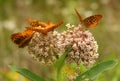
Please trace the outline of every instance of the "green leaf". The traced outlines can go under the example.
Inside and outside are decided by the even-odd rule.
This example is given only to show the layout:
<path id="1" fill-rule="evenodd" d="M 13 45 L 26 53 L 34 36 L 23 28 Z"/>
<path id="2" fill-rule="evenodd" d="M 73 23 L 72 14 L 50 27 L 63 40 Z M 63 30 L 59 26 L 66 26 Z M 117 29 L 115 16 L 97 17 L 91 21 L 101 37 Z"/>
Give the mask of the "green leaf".
<path id="1" fill-rule="evenodd" d="M 72 49 L 72 47 L 69 47 L 62 55 L 55 63 L 56 64 L 54 64 L 56 68 L 60 70 L 63 65 L 64 65 L 65 59 L 67 55 Z"/>
<path id="2" fill-rule="evenodd" d="M 117 63 L 116 61 L 112 60 L 104 62 L 103 62 L 99 64 L 97 64 L 97 65 L 93 67 L 89 70 L 78 76 L 75 81 L 84 81 L 86 79 L 92 80 L 101 73 L 114 67 Z"/>
<path id="3" fill-rule="evenodd" d="M 40 77 L 28 70 L 24 68 L 17 68 L 13 66 L 10 66 L 10 67 L 12 70 L 17 72 L 29 79 L 33 81 L 46 81 L 44 79 Z"/>

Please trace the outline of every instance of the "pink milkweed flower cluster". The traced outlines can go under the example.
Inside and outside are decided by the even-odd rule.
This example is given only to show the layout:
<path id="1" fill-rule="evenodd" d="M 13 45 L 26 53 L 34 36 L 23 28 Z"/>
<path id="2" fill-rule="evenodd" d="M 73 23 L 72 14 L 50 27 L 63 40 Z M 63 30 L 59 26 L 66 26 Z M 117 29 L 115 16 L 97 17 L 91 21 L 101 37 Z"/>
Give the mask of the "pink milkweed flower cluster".
<path id="1" fill-rule="evenodd" d="M 38 61 L 43 64 L 50 64 L 55 62 L 63 53 L 68 47 L 72 47 L 72 49 L 70 53 L 66 55 L 66 63 L 75 63 L 79 65 L 81 63 L 82 63 L 87 66 L 88 65 L 93 64 L 95 62 L 99 55 L 97 51 L 98 51 L 98 47 L 97 43 L 94 38 L 94 37 L 90 31 L 88 30 L 83 30 L 82 25 L 78 25 L 78 26 L 67 24 L 67 30 L 66 30 L 62 32 L 58 32 L 54 30 L 49 32 L 48 33 L 47 35 L 41 34 L 43 33 L 36 32 L 30 42 L 28 46 L 28 52 L 32 57 Z"/>

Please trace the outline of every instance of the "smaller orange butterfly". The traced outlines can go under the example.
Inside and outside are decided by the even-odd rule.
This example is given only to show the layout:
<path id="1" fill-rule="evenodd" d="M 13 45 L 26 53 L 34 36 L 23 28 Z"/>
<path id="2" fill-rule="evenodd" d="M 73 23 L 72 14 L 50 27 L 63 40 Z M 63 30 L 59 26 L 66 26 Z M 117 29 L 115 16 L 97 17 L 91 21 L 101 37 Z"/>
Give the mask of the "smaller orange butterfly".
<path id="1" fill-rule="evenodd" d="M 41 33 L 46 34 L 50 31 L 52 31 L 63 23 L 64 22 L 61 22 L 54 24 L 51 22 L 47 22 L 47 23 L 39 21 L 39 25 L 41 26 L 31 27 L 25 27 L 29 30 L 31 30 L 36 31 Z"/>
<path id="2" fill-rule="evenodd" d="M 103 16 L 99 14 L 87 17 L 88 18 L 82 19 L 82 18 L 76 9 L 75 10 L 75 11 L 78 16 L 81 23 L 85 26 L 89 28 L 92 28 L 96 26 L 102 17 Z"/>

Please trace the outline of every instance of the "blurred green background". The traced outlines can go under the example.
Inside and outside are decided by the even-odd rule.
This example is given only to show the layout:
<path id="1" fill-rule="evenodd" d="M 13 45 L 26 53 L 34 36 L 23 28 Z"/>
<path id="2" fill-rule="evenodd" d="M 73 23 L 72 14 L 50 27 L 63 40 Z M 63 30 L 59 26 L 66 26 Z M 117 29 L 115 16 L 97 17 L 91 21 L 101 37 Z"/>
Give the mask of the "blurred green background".
<path id="1" fill-rule="evenodd" d="M 43 68 L 46 66 L 41 66 L 29 56 L 26 50 L 28 50 L 26 48 L 22 49 L 20 48 L 11 41 L 10 36 L 12 34 L 16 32 L 22 31 L 26 28 L 25 27 L 29 26 L 27 20 L 26 22 L 26 18 L 29 18 L 41 20 L 46 22 L 47 21 L 51 21 L 55 22 L 64 21 L 64 24 L 60 27 L 58 29 L 59 31 L 63 29 L 67 23 L 75 24 L 75 25 L 79 24 L 79 22 L 78 18 L 75 13 L 74 8 L 76 8 L 79 12 L 83 18 L 95 14 L 102 14 L 103 16 L 102 20 L 100 22 L 96 28 L 89 29 L 93 34 L 99 46 L 99 52 L 100 56 L 97 61 L 99 64 L 99 62 L 111 59 L 116 59 L 119 63 L 120 53 L 120 0 L 0 0 L 0 72 L 8 72 L 9 68 L 8 69 L 8 65 L 12 64 L 21 67 L 26 67 L 28 68 L 37 74 L 48 78 L 48 81 L 52 81 L 49 76 L 46 76 L 52 74 L 47 72 L 50 68 Z M 100 76 L 98 80 L 96 81 L 120 81 L 120 64 L 118 64 L 112 71 L 106 72 Z M 1 75 L 0 77 L 0 81 L 6 81 Z"/>

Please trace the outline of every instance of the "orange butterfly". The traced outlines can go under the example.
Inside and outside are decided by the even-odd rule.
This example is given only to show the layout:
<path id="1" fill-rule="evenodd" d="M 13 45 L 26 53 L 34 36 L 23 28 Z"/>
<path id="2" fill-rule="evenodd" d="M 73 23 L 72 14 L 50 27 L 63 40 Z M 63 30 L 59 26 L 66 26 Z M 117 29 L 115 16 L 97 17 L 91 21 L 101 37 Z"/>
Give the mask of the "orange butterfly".
<path id="1" fill-rule="evenodd" d="M 53 29 L 61 25 L 62 23 L 62 22 L 55 24 L 51 23 L 53 22 L 48 22 L 46 23 L 39 20 L 36 20 L 28 19 L 29 24 L 30 22 L 31 27 L 26 27 L 27 29 L 25 31 L 12 34 L 11 36 L 11 40 L 15 43 L 19 45 L 18 46 L 21 48 L 26 46 L 29 42 L 33 36 L 35 32 L 36 31 L 41 33 L 46 34 L 50 31 L 55 30 Z"/>
<path id="2" fill-rule="evenodd" d="M 24 47 L 28 44 L 32 37 L 34 33 L 34 31 L 30 30 L 25 30 L 25 31 L 12 34 L 11 37 L 11 39 L 14 43 L 19 44 L 17 45 L 21 48 Z"/>
<path id="3" fill-rule="evenodd" d="M 82 19 L 82 18 L 76 9 L 75 10 L 75 11 L 78 16 L 81 23 L 85 26 L 89 28 L 92 28 L 96 26 L 102 17 L 103 16 L 99 14 L 88 17 L 84 19 Z"/>
<path id="4" fill-rule="evenodd" d="M 47 22 L 47 23 L 39 21 L 39 25 L 41 26 L 31 27 L 25 27 L 29 30 L 31 30 L 36 31 L 41 33 L 46 34 L 50 31 L 52 31 L 63 23 L 64 22 L 60 22 L 56 24 L 54 24 L 51 22 Z"/>

